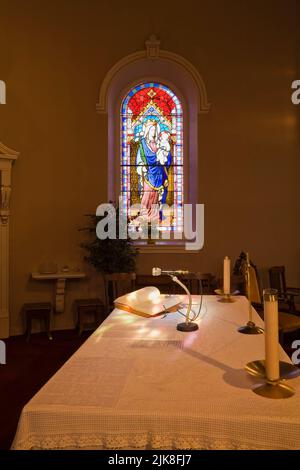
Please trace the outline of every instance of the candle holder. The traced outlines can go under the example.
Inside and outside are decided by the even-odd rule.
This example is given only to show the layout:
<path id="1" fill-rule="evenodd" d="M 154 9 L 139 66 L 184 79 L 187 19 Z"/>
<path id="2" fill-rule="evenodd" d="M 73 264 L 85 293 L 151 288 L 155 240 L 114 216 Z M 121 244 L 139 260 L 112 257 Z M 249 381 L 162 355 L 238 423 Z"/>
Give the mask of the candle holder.
<path id="1" fill-rule="evenodd" d="M 265 379 L 265 383 L 257 385 L 251 390 L 255 393 L 266 398 L 278 399 L 294 396 L 295 390 L 281 380 L 284 378 L 291 378 L 296 376 L 296 372 L 291 364 L 285 363 L 280 363 L 279 358 L 278 323 L 278 301 L 277 290 L 273 289 L 264 289 L 264 308 L 265 330 L 265 361 L 253 361 L 245 366 L 246 371 L 252 375 L 258 376 Z"/>
<path id="2" fill-rule="evenodd" d="M 249 320 L 245 326 L 239 327 L 237 331 L 243 334 L 261 334 L 263 333 L 263 329 L 255 324 L 253 321 Z"/>
<path id="3" fill-rule="evenodd" d="M 257 334 L 261 334 L 263 333 L 263 329 L 261 327 L 257 326 L 253 320 L 252 309 L 251 296 L 250 273 L 250 269 L 251 267 L 249 257 L 249 253 L 246 253 L 246 257 L 245 270 L 244 272 L 246 281 L 247 288 L 248 302 L 248 306 L 249 318 L 247 324 L 238 328 L 237 332 L 244 334 L 251 334 L 249 335 Z"/>
<path id="4" fill-rule="evenodd" d="M 257 394 L 266 398 L 277 399 L 289 398 L 295 394 L 295 390 L 291 387 L 280 380 L 274 381 L 268 381 L 264 384 L 261 384 L 253 388 L 253 392 Z"/>
<path id="5" fill-rule="evenodd" d="M 225 303 L 231 303 L 235 302 L 235 300 L 232 296 L 236 293 L 235 292 L 229 293 L 230 294 L 224 293 L 225 292 L 221 289 L 216 289 L 215 292 L 218 295 L 222 297 L 219 300 L 218 298 L 218 302 Z"/>
<path id="6" fill-rule="evenodd" d="M 291 379 L 296 377 L 300 375 L 300 369 L 296 366 L 290 363 L 282 361 L 279 361 L 279 369 L 280 379 Z M 251 375 L 259 377 L 266 378 L 265 360 L 257 360 L 249 362 L 245 367 L 245 370 Z"/>

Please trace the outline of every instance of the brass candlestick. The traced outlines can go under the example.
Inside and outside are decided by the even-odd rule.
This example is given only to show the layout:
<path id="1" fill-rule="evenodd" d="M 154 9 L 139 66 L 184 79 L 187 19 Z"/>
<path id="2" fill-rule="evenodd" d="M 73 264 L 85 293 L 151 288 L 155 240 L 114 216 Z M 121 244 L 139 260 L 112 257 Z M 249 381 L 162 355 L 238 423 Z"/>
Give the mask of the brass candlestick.
<path id="1" fill-rule="evenodd" d="M 263 329 L 255 325 L 255 323 L 253 320 L 252 310 L 251 297 L 250 273 L 250 264 L 249 253 L 246 253 L 245 275 L 247 288 L 248 301 L 249 315 L 249 319 L 246 325 L 243 326 L 238 328 L 238 332 L 245 334 L 259 334 L 263 333 Z"/>
<path id="2" fill-rule="evenodd" d="M 253 392 L 266 398 L 277 399 L 288 398 L 294 395 L 294 389 L 282 381 L 283 377 L 291 378 L 296 375 L 292 365 L 285 363 L 280 363 L 279 358 L 278 327 L 278 298 L 277 291 L 273 289 L 264 289 L 264 307 L 265 329 L 265 361 L 256 361 L 249 363 L 245 366 L 246 371 L 253 375 L 259 376 L 264 378 L 264 383 L 256 386 L 252 388 Z"/>
<path id="3" fill-rule="evenodd" d="M 280 379 L 291 379 L 296 377 L 300 375 L 300 369 L 296 366 L 290 363 L 282 361 L 279 361 L 279 367 Z M 249 362 L 245 367 L 245 370 L 251 375 L 259 377 L 266 378 L 265 360 L 257 360 Z"/>
<path id="4" fill-rule="evenodd" d="M 268 381 L 267 379 L 266 383 L 256 386 L 251 390 L 255 393 L 266 398 L 279 399 L 288 398 L 294 395 L 295 393 L 294 389 L 280 380 L 274 381 Z"/>

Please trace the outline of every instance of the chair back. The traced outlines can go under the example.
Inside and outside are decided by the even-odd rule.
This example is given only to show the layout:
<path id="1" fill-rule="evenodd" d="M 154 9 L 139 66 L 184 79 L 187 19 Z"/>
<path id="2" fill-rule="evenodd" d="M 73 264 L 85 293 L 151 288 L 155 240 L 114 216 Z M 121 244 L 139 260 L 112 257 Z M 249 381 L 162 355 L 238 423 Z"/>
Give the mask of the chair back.
<path id="1" fill-rule="evenodd" d="M 286 333 L 300 329 L 300 320 L 298 316 L 283 312 L 279 311 L 278 313 L 279 323 L 279 332 L 280 344 L 284 346 L 284 333 Z M 256 269 L 251 266 L 250 271 L 250 282 L 251 302 L 255 304 L 255 308 L 263 320 L 264 318 L 264 314 L 263 303 L 259 284 L 259 280 L 258 275 Z M 276 274 L 281 273 L 282 269 L 278 270 L 275 270 Z M 280 287 L 280 284 L 273 284 L 276 286 Z M 276 288 L 278 287 L 271 287 Z"/>
<path id="2" fill-rule="evenodd" d="M 117 298 L 125 294 L 135 290 L 136 273 L 114 273 L 112 274 L 105 274 L 104 278 L 105 282 L 105 289 L 106 301 L 108 309 L 113 308 L 113 301 Z"/>
<path id="3" fill-rule="evenodd" d="M 201 293 L 206 294 L 212 294 L 212 283 L 213 277 L 211 273 L 201 273 L 197 272 L 195 273 L 191 273 L 181 276 L 180 275 L 180 280 L 186 285 L 190 292 L 194 295 L 200 295 Z"/>
<path id="4" fill-rule="evenodd" d="M 173 294 L 174 292 L 174 287 L 175 285 L 170 276 L 166 275 L 156 276 L 158 277 L 147 274 L 141 274 L 137 275 L 136 285 L 136 289 L 144 288 L 145 287 L 150 286 L 154 286 L 156 287 L 160 290 L 161 294 Z"/>
<path id="5" fill-rule="evenodd" d="M 182 283 L 187 287 L 191 294 L 193 294 L 197 295 L 198 293 L 198 282 L 196 278 L 196 273 L 187 273 L 189 274 L 181 275 L 179 278 Z M 173 284 L 174 291 L 178 293 L 182 291 L 181 290 L 179 286 L 175 284 Z"/>
<path id="6" fill-rule="evenodd" d="M 200 272 L 196 273 L 196 277 L 198 282 L 198 294 L 202 293 L 208 295 L 208 294 L 212 294 L 214 293 L 213 286 L 213 282 L 214 276 L 210 273 L 198 273 Z"/>
<path id="7" fill-rule="evenodd" d="M 269 273 L 270 287 L 278 290 L 278 295 L 285 295 L 286 291 L 285 269 L 285 267 L 283 266 L 274 266 L 269 269 Z"/>

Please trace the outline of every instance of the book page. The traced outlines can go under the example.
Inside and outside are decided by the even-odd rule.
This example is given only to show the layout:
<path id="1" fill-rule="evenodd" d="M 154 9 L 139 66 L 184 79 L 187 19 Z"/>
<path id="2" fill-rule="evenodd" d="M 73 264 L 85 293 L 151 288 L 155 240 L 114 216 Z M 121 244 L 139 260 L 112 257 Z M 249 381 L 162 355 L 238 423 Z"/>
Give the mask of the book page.
<path id="1" fill-rule="evenodd" d="M 157 287 L 149 286 L 130 293 L 118 298 L 114 301 L 117 308 L 125 308 L 126 311 L 131 311 L 134 313 L 140 314 L 146 316 L 153 316 L 157 315 L 162 314 L 169 309 L 173 309 L 180 304 L 180 298 L 177 296 L 162 295 Z"/>

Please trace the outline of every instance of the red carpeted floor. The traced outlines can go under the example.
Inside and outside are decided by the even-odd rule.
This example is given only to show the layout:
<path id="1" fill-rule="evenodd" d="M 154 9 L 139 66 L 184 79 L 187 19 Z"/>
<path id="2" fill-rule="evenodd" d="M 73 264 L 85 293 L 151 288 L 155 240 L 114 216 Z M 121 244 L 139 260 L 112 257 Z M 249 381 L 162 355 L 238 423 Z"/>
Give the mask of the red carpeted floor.
<path id="1" fill-rule="evenodd" d="M 69 330 L 67 331 L 57 331 L 53 332 L 53 340 L 49 341 L 45 333 L 40 333 L 32 335 L 30 342 L 27 343 L 24 336 L 18 336 L 9 338 L 5 340 L 6 346 L 6 365 L 0 365 L 0 449 L 9 449 L 15 434 L 20 414 L 23 407 L 29 400 L 49 379 L 83 343 L 91 332 L 84 332 L 80 338 L 75 330 Z"/>

